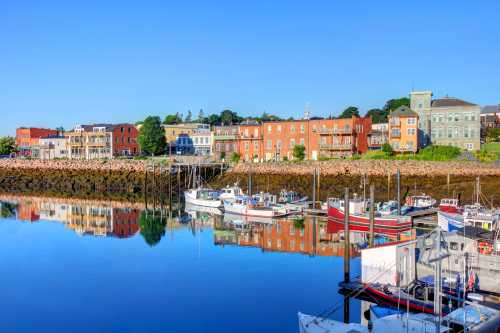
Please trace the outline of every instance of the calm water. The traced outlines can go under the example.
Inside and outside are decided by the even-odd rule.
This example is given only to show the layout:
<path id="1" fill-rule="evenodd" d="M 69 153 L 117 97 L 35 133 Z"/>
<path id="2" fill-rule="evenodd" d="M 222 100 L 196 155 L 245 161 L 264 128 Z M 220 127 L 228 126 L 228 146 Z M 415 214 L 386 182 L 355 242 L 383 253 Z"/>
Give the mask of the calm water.
<path id="1" fill-rule="evenodd" d="M 2 196 L 0 225 L 0 273 L 2 284 L 0 332 L 50 331 L 55 332 L 298 332 L 297 311 L 318 314 L 342 302 L 343 298 L 337 292 L 337 285 L 343 276 L 343 245 L 338 234 L 331 233 L 326 222 L 307 219 L 303 222 L 291 219 L 274 222 L 250 221 L 243 223 L 230 217 L 224 217 L 196 211 L 182 212 L 180 216 L 165 217 L 136 205 L 63 199 Z M 360 322 L 360 301 L 351 300 L 350 320 Z M 353 235 L 353 254 L 357 252 L 364 241 L 363 235 Z M 359 275 L 359 259 L 352 259 L 352 276 Z M 341 306 L 331 317 L 342 321 L 344 312 Z"/>

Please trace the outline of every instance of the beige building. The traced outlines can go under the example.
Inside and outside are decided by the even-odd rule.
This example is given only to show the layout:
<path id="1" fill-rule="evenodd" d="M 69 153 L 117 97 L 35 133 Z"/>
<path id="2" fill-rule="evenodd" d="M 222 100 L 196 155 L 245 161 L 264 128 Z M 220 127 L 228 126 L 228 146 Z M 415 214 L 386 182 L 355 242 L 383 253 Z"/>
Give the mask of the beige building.
<path id="1" fill-rule="evenodd" d="M 480 149 L 480 106 L 457 98 L 447 97 L 432 100 L 432 92 L 428 91 L 410 92 L 410 108 L 419 114 L 419 138 L 420 146 L 424 147 L 430 144 L 455 146 L 463 149 L 472 150 L 476 150 Z"/>
<path id="2" fill-rule="evenodd" d="M 39 139 L 38 151 L 38 158 L 46 160 L 51 159 L 64 158 L 68 158 L 69 153 L 68 150 L 68 138 L 64 136 L 54 135 L 55 136 L 50 136 Z"/>

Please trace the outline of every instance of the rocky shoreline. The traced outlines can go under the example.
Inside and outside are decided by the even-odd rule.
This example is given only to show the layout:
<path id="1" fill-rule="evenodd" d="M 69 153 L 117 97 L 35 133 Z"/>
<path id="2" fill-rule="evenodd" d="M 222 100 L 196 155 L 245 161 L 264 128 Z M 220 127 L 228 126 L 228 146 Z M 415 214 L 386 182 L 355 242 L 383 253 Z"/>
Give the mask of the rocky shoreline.
<path id="1" fill-rule="evenodd" d="M 270 163 L 253 164 L 245 163 L 238 164 L 230 170 L 231 173 L 240 174 L 244 174 L 250 171 L 254 174 L 273 174 L 296 175 L 311 175 L 315 169 L 318 169 L 322 175 L 332 176 L 339 175 L 351 175 L 386 176 L 389 174 L 395 174 L 399 168 L 402 174 L 409 176 L 445 176 L 449 174 L 456 176 L 500 176 L 500 164 L 494 163 L 484 163 L 465 161 L 442 162 L 428 161 L 383 160 L 334 160 L 332 161 L 324 161 L 304 162 L 296 163 L 292 162 Z"/>

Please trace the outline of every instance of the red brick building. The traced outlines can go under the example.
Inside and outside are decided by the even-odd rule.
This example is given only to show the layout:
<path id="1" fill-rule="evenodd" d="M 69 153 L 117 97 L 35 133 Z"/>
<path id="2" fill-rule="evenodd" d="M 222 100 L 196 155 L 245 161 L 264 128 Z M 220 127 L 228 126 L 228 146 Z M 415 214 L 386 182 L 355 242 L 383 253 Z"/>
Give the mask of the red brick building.
<path id="1" fill-rule="evenodd" d="M 22 156 L 32 156 L 33 148 L 39 145 L 39 139 L 42 137 L 47 137 L 51 135 L 57 135 L 59 131 L 50 129 L 29 127 L 21 127 L 16 129 L 16 144 L 19 150 L 19 154 Z"/>
<path id="2" fill-rule="evenodd" d="M 371 130 L 371 117 L 354 117 L 342 119 L 330 119 L 275 121 L 265 122 L 261 124 L 246 122 L 239 125 L 237 141 L 240 155 L 243 161 L 263 161 L 293 159 L 293 150 L 296 145 L 304 145 L 306 159 L 316 160 L 322 157 L 339 157 L 365 153 L 368 149 L 368 135 Z"/>

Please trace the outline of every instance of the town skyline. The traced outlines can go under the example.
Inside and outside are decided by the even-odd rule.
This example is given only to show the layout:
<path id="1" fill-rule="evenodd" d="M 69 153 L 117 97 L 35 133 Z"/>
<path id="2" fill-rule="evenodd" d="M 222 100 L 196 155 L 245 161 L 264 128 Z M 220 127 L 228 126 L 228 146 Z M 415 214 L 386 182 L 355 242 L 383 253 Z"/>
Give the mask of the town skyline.
<path id="1" fill-rule="evenodd" d="M 480 5 L 447 1 L 412 4 L 392 2 L 376 3 L 364 2 L 355 4 L 320 2 L 313 4 L 266 3 L 258 2 L 248 5 L 225 2 L 210 4 L 157 3 L 148 5 L 87 2 L 70 6 L 55 0 L 39 5 L 8 2 L 0 15 L 0 36 L 4 42 L 0 65 L 0 107 L 5 118 L 0 127 L 0 135 L 13 135 L 16 128 L 23 125 L 40 127 L 61 126 L 70 129 L 74 124 L 136 122 L 150 115 L 163 115 L 191 110 L 195 115 L 201 107 L 207 115 L 230 109 L 244 116 L 257 116 L 265 112 L 286 118 L 302 116 L 307 102 L 313 116 L 337 115 L 350 105 L 359 107 L 361 113 L 382 106 L 387 99 L 407 96 L 410 90 L 432 90 L 436 97 L 453 96 L 481 105 L 499 104 L 500 70 L 497 62 L 499 27 L 495 23 L 500 3 L 487 0 Z"/>

